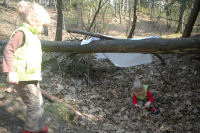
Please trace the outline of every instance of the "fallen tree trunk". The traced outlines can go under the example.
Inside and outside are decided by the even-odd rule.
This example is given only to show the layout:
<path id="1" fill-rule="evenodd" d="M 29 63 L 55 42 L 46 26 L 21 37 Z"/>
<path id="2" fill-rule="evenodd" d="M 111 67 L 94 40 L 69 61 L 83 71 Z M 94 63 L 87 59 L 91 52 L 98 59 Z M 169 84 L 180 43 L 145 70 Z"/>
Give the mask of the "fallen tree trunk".
<path id="1" fill-rule="evenodd" d="M 169 39 L 164 39 L 160 38 L 156 39 L 133 40 L 126 39 L 112 40 L 104 40 L 94 41 L 84 45 L 83 44 L 82 46 L 80 41 L 70 41 L 66 42 L 54 41 L 42 41 L 42 47 L 43 51 L 48 52 L 59 52 L 80 53 L 158 53 L 162 54 L 169 53 L 200 53 L 200 38 L 198 37 L 191 37 L 193 38 L 189 38 Z M 0 46 L 2 46 L 6 44 L 8 42 L 4 42 L 0 41 Z"/>
<path id="2" fill-rule="evenodd" d="M 114 37 L 101 34 L 97 33 L 93 33 L 85 31 L 78 30 L 74 29 L 66 29 L 67 32 L 71 33 L 82 34 L 87 36 L 88 35 L 94 37 L 96 37 L 102 40 L 117 40 L 121 38 L 116 38 Z M 160 59 L 162 65 L 165 65 L 166 64 L 162 58 L 161 56 L 156 53 L 153 53 L 153 55 L 154 55 L 158 58 Z"/>

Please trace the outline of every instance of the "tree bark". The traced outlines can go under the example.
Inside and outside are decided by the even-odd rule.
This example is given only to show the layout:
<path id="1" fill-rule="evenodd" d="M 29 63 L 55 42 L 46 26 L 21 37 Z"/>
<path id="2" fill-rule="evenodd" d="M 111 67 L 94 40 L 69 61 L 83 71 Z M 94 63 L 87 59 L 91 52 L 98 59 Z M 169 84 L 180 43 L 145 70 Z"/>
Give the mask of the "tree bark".
<path id="1" fill-rule="evenodd" d="M 129 20 L 129 24 L 131 24 L 131 18 L 132 6 L 132 1 L 130 0 L 128 0 L 128 12 Z"/>
<path id="2" fill-rule="evenodd" d="M 42 46 L 44 51 L 57 52 L 62 52 L 81 53 L 97 53 L 102 52 L 107 53 L 105 52 L 117 53 L 115 52 L 122 53 L 129 53 L 133 52 L 140 53 L 162 53 L 160 54 L 169 53 L 200 53 L 200 39 L 198 38 L 187 38 L 183 39 L 156 39 L 136 40 L 130 40 L 126 39 L 116 40 L 103 40 L 95 41 L 85 45 L 81 45 L 81 41 L 67 42 L 43 42 Z"/>
<path id="3" fill-rule="evenodd" d="M 179 17 L 179 21 L 177 29 L 175 33 L 181 32 L 180 31 L 182 27 L 182 22 L 184 13 L 186 6 L 186 0 L 182 0 L 184 1 L 181 1 L 180 12 Z"/>
<path id="4" fill-rule="evenodd" d="M 135 40 L 124 39 L 114 40 L 104 40 L 94 41 L 84 45 L 83 44 L 82 46 L 80 41 L 68 41 L 64 42 L 58 41 L 42 41 L 42 47 L 43 51 L 48 52 L 60 52 L 81 53 L 157 53 L 161 54 L 174 53 L 200 53 L 200 38 L 198 37 L 192 37 L 190 38 L 169 39 L 160 39 L 162 38 L 157 39 L 153 39 Z M 0 46 L 4 46 L 8 43 L 0 41 Z"/>
<path id="5" fill-rule="evenodd" d="M 63 22 L 63 13 L 62 0 L 57 0 L 57 23 L 56 34 L 55 41 L 62 41 L 62 36 Z"/>
<path id="6" fill-rule="evenodd" d="M 121 18 L 122 14 L 121 11 L 122 13 L 121 9 L 122 11 L 121 6 L 121 0 L 119 0 L 119 6 L 118 4 L 119 8 L 119 13 L 120 25 L 122 22 L 122 18 L 121 20 L 122 16 Z"/>
<path id="7" fill-rule="evenodd" d="M 7 8 L 9 4 L 9 0 L 4 0 L 3 2 L 3 6 Z"/>
<path id="8" fill-rule="evenodd" d="M 171 5 L 167 5 L 165 8 L 166 12 L 166 19 L 167 17 L 166 22 L 167 28 L 170 28 L 171 27 L 169 23 L 169 20 L 171 20 L 170 13 L 171 15 L 171 12 L 169 8 Z M 168 0 L 165 1 L 168 3 Z"/>
<path id="9" fill-rule="evenodd" d="M 114 1 L 114 7 L 115 17 L 117 17 L 117 3 L 118 2 Z"/>
<path id="10" fill-rule="evenodd" d="M 82 2 L 84 1 L 76 1 L 76 3 L 77 9 L 76 7 L 77 13 L 77 25 L 78 27 L 82 27 Z"/>
<path id="11" fill-rule="evenodd" d="M 198 15 L 200 10 L 200 0 L 195 0 L 192 10 L 188 19 L 188 21 L 186 25 L 182 36 L 184 38 L 192 36 L 191 35 L 192 30 Z"/>
<path id="12" fill-rule="evenodd" d="M 151 10 L 150 18 L 152 18 L 154 15 L 154 8 L 155 8 L 154 4 L 154 0 L 151 0 L 153 1 L 149 1 L 151 2 L 151 6 L 150 10 Z"/>
<path id="13" fill-rule="evenodd" d="M 124 20 L 126 17 L 128 4 L 128 0 L 124 0 L 124 8 L 123 13 L 124 11 Z"/>
<path id="14" fill-rule="evenodd" d="M 136 15 L 137 11 L 137 4 L 138 0 L 135 0 L 134 3 L 134 13 L 132 25 L 130 32 L 128 36 L 128 38 L 132 38 L 133 37 L 136 26 L 137 20 L 137 13 Z"/>

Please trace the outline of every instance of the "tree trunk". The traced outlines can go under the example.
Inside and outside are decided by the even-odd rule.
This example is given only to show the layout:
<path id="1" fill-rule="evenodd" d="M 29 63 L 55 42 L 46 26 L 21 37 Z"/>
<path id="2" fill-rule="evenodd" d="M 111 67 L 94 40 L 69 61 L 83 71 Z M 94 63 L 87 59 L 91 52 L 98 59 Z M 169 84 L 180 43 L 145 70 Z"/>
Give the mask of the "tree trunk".
<path id="1" fill-rule="evenodd" d="M 103 40 L 91 42 L 89 44 L 81 45 L 81 41 L 65 42 L 42 42 L 42 47 L 44 51 L 55 52 L 60 52 L 81 53 L 109 53 L 156 53 L 160 54 L 171 53 L 200 53 L 200 39 L 198 38 L 186 38 L 184 39 L 156 39 L 136 40 L 130 40 L 126 39 L 116 40 Z"/>
<path id="2" fill-rule="evenodd" d="M 192 10 L 188 19 L 188 21 L 186 25 L 182 36 L 184 38 L 192 36 L 191 35 L 192 30 L 198 15 L 200 10 L 200 0 L 195 0 Z"/>
<path id="3" fill-rule="evenodd" d="M 132 5 L 132 1 L 130 0 L 128 0 L 128 10 L 129 20 L 129 24 L 131 24 L 131 17 Z"/>
<path id="4" fill-rule="evenodd" d="M 119 13 L 120 25 L 122 22 L 122 18 L 121 20 L 122 16 L 121 18 L 122 14 L 122 13 L 121 9 L 122 11 L 121 6 L 121 0 L 119 0 L 119 4 L 118 2 L 119 6 L 118 4 L 119 8 Z"/>
<path id="5" fill-rule="evenodd" d="M 117 3 L 118 2 L 114 1 L 114 5 L 115 17 L 117 17 Z"/>
<path id="6" fill-rule="evenodd" d="M 166 21 L 167 29 L 171 27 L 169 23 L 169 19 L 171 19 L 170 16 L 170 10 L 168 4 L 165 8 L 166 12 L 166 19 L 167 17 Z M 168 0 L 165 1 L 168 3 Z"/>
<path id="7" fill-rule="evenodd" d="M 9 4 L 9 0 L 4 0 L 3 5 L 3 6 L 7 8 Z"/>
<path id="8" fill-rule="evenodd" d="M 62 41 L 62 36 L 63 22 L 63 13 L 62 0 L 57 0 L 57 23 L 56 34 L 55 41 Z"/>
<path id="9" fill-rule="evenodd" d="M 82 2 L 81 1 L 77 1 L 77 25 L 78 27 L 82 27 Z"/>
<path id="10" fill-rule="evenodd" d="M 137 9 L 139 13 L 140 11 L 140 7 L 141 3 L 140 0 L 138 0 L 138 4 Z"/>
<path id="11" fill-rule="evenodd" d="M 105 33 L 103 32 L 107 31 L 106 24 L 107 26 L 107 24 L 106 20 L 105 15 L 107 11 L 107 7 L 103 10 L 102 15 L 102 17 L 101 24 L 102 22 L 101 26 L 102 25 L 100 29 L 101 30 L 97 32 L 101 33 Z"/>
<path id="12" fill-rule="evenodd" d="M 126 18 L 127 10 L 128 4 L 128 0 L 124 0 L 124 18 Z"/>
<path id="13" fill-rule="evenodd" d="M 47 0 L 44 0 L 44 7 L 47 8 Z"/>
<path id="14" fill-rule="evenodd" d="M 134 0 L 134 13 L 132 26 L 130 32 L 128 36 L 128 38 L 132 38 L 134 36 L 134 32 L 136 27 L 137 19 L 137 13 L 136 15 L 137 11 L 137 4 L 138 0 Z"/>
<path id="15" fill-rule="evenodd" d="M 157 53 L 161 54 L 174 53 L 200 53 L 200 41 L 199 37 L 190 37 L 192 38 L 171 39 L 160 39 L 162 38 L 157 39 L 153 39 L 135 40 L 124 39 L 114 40 L 102 40 L 90 42 L 89 44 L 81 45 L 81 41 L 70 41 L 66 42 L 56 41 L 42 41 L 42 47 L 43 51 L 48 52 L 60 52 L 81 53 Z M 8 43 L 0 41 L 0 46 L 4 46 Z"/>
<path id="16" fill-rule="evenodd" d="M 186 0 L 182 0 L 184 1 L 181 1 L 180 12 L 179 17 L 179 21 L 177 29 L 175 33 L 181 32 L 180 31 L 182 26 L 182 22 L 184 13 L 186 6 Z"/>
<path id="17" fill-rule="evenodd" d="M 151 3 L 151 20 L 154 15 L 154 8 L 155 8 L 154 4 L 154 0 L 152 0 Z"/>

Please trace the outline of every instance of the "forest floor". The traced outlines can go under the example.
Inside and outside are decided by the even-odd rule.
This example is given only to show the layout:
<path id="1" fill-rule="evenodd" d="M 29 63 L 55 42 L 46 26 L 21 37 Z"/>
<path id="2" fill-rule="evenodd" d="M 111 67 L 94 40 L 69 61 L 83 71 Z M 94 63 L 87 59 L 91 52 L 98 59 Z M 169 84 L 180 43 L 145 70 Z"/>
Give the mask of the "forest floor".
<path id="1" fill-rule="evenodd" d="M 160 60 L 153 56 L 153 63 L 125 68 L 120 68 L 113 65 L 108 59 L 96 60 L 94 54 L 79 54 L 72 60 L 68 58 L 68 54 L 58 53 L 44 53 L 43 73 L 43 80 L 40 87 L 47 92 L 59 98 L 61 102 L 50 102 L 44 98 L 44 104 L 46 116 L 46 124 L 49 128 L 49 133 L 134 133 L 159 133 L 180 132 L 195 133 L 200 131 L 200 68 L 200 62 L 194 58 L 199 55 L 183 55 L 169 54 L 161 55 L 167 65 L 161 65 Z M 1 72 L 0 73 L 0 133 L 22 133 L 24 124 L 24 116 L 26 108 L 16 92 L 13 88 L 6 83 L 6 75 Z M 146 85 L 147 83 L 154 98 L 154 104 L 159 108 L 160 112 L 157 116 L 152 112 L 145 109 L 135 109 L 132 104 L 131 94 L 132 80 L 136 74 Z M 0 5 L 0 41 L 7 41 L 10 35 L 15 28 L 16 14 L 15 3 L 11 3 L 11 6 L 7 9 Z M 139 16 L 140 27 L 136 35 L 138 37 L 157 36 L 161 35 L 160 32 L 156 32 L 150 25 L 148 18 L 141 20 L 145 16 Z M 40 39 L 45 40 L 54 40 L 56 28 L 56 14 L 54 10 L 48 9 L 53 19 L 49 28 L 49 36 L 40 35 Z M 125 25 L 120 26 L 120 31 L 116 21 L 111 28 L 109 35 L 115 36 L 123 38 L 126 30 Z M 64 30 L 63 36 L 66 40 L 72 36 Z M 71 105 L 76 113 L 75 113 L 67 107 Z M 169 30 L 162 33 L 169 34 L 173 32 Z M 165 28 L 160 25 L 159 27 Z"/>

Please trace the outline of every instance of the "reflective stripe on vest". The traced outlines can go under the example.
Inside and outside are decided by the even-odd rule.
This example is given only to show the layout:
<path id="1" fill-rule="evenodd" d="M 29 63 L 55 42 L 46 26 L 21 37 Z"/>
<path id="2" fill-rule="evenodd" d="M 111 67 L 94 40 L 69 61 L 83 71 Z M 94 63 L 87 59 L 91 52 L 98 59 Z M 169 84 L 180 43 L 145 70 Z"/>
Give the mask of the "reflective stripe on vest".
<path id="1" fill-rule="evenodd" d="M 16 29 L 11 36 L 12 37 L 17 31 L 21 31 L 24 33 L 25 37 L 25 43 L 14 52 L 14 64 L 13 64 L 15 72 L 16 72 L 19 79 L 19 81 L 23 81 L 38 80 L 42 80 L 41 75 L 41 67 L 42 55 L 41 44 L 37 34 L 33 34 L 27 27 L 31 27 L 27 24 L 26 24 Z"/>

